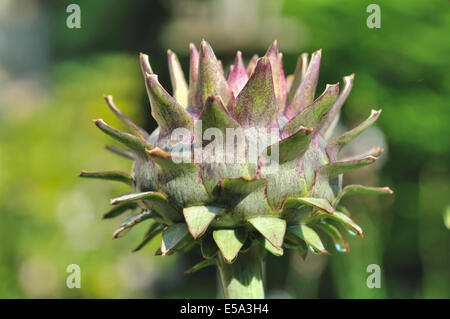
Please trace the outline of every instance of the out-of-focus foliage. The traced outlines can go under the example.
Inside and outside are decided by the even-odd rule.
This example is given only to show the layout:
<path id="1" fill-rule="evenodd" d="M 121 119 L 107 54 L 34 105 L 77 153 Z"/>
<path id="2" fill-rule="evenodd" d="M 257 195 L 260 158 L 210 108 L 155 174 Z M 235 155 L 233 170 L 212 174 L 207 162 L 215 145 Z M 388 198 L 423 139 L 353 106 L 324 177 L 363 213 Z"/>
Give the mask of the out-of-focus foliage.
<path id="1" fill-rule="evenodd" d="M 167 61 L 159 30 L 171 22 L 169 1 L 138 2 L 134 1 L 77 1 L 82 11 L 82 29 L 72 30 L 65 28 L 66 6 L 73 1 L 5 0 L 0 12 L 0 30 L 9 44 L 0 43 L 0 262 L 0 297 L 206 297 L 215 295 L 215 273 L 208 270 L 187 276 L 182 273 L 197 259 L 189 255 L 181 258 L 152 256 L 160 241 L 156 239 L 138 254 L 130 253 L 145 231 L 145 225 L 138 226 L 123 239 L 111 240 L 112 232 L 119 222 L 101 220 L 101 216 L 108 208 L 107 199 L 126 191 L 122 184 L 77 180 L 76 175 L 84 168 L 129 170 L 131 163 L 104 150 L 104 145 L 112 142 L 95 128 L 90 120 L 101 117 L 114 126 L 121 127 L 105 106 L 101 93 L 113 94 L 117 105 L 129 116 L 145 127 L 151 129 L 150 112 L 137 59 L 139 51 L 150 54 L 150 62 L 164 84 L 168 84 Z M 403 297 L 449 297 L 450 249 L 448 227 L 450 142 L 448 97 L 450 85 L 448 32 L 450 28 L 448 1 L 377 1 L 381 9 L 381 29 L 368 29 L 366 25 L 368 1 L 300 0 L 284 0 L 271 22 L 286 18 L 298 23 L 300 40 L 287 44 L 289 53 L 284 56 L 285 69 L 294 71 L 297 54 L 323 48 L 323 57 L 318 92 L 327 84 L 341 81 L 342 76 L 355 73 L 354 87 L 344 107 L 343 124 L 349 127 L 367 117 L 371 108 L 382 108 L 383 112 L 378 122 L 386 136 L 380 135 L 376 129 L 360 138 L 374 139 L 385 146 L 384 164 L 375 171 L 360 171 L 344 181 L 373 185 L 389 185 L 396 192 L 393 198 L 350 198 L 346 203 L 365 230 L 365 239 L 348 238 L 352 252 L 325 257 L 311 255 L 304 261 L 299 258 L 269 258 L 267 264 L 269 297 L 349 297 L 354 298 Z M 381 289 L 370 289 L 366 287 L 367 265 L 380 264 L 382 272 Z M 70 264 L 80 264 L 82 274 L 81 289 L 68 289 L 66 267 Z M 222 45 L 221 58 L 231 58 L 235 42 L 231 37 L 209 39 L 215 47 L 217 41 L 230 43 L 230 52 Z M 245 24 L 263 20 L 254 18 L 236 21 L 241 29 L 254 30 Z M 189 0 L 185 3 L 217 2 L 218 7 L 223 0 Z M 272 0 L 251 0 L 257 9 Z M 7 13 L 7 4 L 16 6 L 16 16 Z M 23 16 L 33 14 L 36 21 L 28 24 Z M 186 38 L 171 39 L 188 48 Z M 203 37 L 202 28 L 197 25 L 199 42 Z M 186 70 L 186 56 L 179 55 Z M 259 48 L 262 55 L 269 42 Z M 244 49 L 244 57 L 248 59 L 251 53 Z M 278 46 L 284 51 L 283 39 Z"/>
<path id="2" fill-rule="evenodd" d="M 90 184 L 76 178 L 82 164 L 92 169 L 129 169 L 132 163 L 113 155 L 104 149 L 104 145 L 112 142 L 98 133 L 90 119 L 102 117 L 120 127 L 121 124 L 109 114 L 100 93 L 115 92 L 116 102 L 131 116 L 139 121 L 144 111 L 138 103 L 143 89 L 139 67 L 135 56 L 111 54 L 63 62 L 54 67 L 49 75 L 52 84 L 46 97 L 35 101 L 30 105 L 14 104 L 11 108 L 3 109 L 0 121 L 0 148 L 1 152 L 0 205 L 2 220 L 0 224 L 0 278 L 0 297 L 137 297 L 155 281 L 163 270 L 162 265 L 171 263 L 171 258 L 157 260 L 147 257 L 152 253 L 151 248 L 141 254 L 131 254 L 132 245 L 138 243 L 144 229 L 129 235 L 131 239 L 125 243 L 120 240 L 112 241 L 111 235 L 118 222 L 100 220 L 103 212 L 108 209 L 106 199 L 126 190 L 122 185 L 95 182 Z M 82 289 L 67 289 L 65 282 L 68 275 L 65 268 L 70 264 L 77 264 L 81 267 Z M 155 249 L 158 245 L 156 240 L 151 246 Z"/>

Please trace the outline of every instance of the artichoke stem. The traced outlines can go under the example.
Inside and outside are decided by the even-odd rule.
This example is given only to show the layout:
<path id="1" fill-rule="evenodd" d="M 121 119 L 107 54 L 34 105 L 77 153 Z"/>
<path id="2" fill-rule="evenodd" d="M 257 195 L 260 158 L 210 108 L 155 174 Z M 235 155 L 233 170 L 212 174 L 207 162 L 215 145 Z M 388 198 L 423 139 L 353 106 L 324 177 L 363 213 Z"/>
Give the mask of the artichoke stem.
<path id="1" fill-rule="evenodd" d="M 231 264 L 226 262 L 221 254 L 219 252 L 217 259 L 217 265 L 225 299 L 264 299 L 264 291 L 262 271 L 262 260 L 260 250 L 255 244 L 248 251 L 244 253 L 240 253 L 238 258 Z"/>

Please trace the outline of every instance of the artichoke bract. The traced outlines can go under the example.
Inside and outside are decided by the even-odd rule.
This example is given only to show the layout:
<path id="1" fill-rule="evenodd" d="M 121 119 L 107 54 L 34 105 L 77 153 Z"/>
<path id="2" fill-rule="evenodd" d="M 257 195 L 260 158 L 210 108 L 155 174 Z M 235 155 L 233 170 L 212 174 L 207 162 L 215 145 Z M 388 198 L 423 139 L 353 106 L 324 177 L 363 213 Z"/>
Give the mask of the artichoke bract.
<path id="1" fill-rule="evenodd" d="M 370 187 L 358 185 L 343 186 L 343 173 L 374 163 L 383 151 L 379 148 L 369 149 L 367 153 L 351 158 L 340 158 L 340 150 L 376 121 L 381 111 L 373 110 L 367 119 L 349 131 L 339 136 L 334 133 L 342 107 L 352 87 L 354 75 L 344 76 L 342 90 L 338 84 L 327 85 L 323 92 L 315 98 L 322 50 L 300 56 L 294 74 L 285 77 L 281 55 L 275 41 L 261 58 L 255 55 L 245 66 L 241 52 L 237 52 L 234 63 L 224 72 L 222 65 L 207 42 L 203 40 L 198 51 L 195 45 L 190 44 L 190 69 L 187 81 L 175 52 L 168 51 L 169 68 L 172 87 L 172 96 L 161 86 L 152 70 L 147 55 L 140 54 L 140 62 L 151 106 L 151 114 L 159 126 L 151 135 L 135 124 L 116 107 L 111 96 L 104 96 L 108 107 L 122 122 L 129 132 L 123 132 L 109 126 L 101 119 L 93 121 L 98 128 L 125 146 L 127 150 L 110 145 L 107 149 L 134 160 L 132 175 L 118 171 L 94 172 L 83 171 L 79 176 L 126 182 L 133 191 L 110 200 L 113 208 L 103 216 L 109 218 L 118 216 L 129 210 L 142 210 L 124 222 L 114 234 L 114 239 L 135 225 L 149 219 L 150 225 L 142 241 L 135 250 L 139 250 L 154 237 L 162 233 L 161 247 L 156 254 L 165 255 L 199 246 L 204 259 L 187 272 L 191 272 L 210 265 L 218 265 L 227 297 L 263 297 L 259 263 L 267 252 L 281 257 L 286 249 L 295 250 L 304 257 L 310 251 L 317 254 L 327 253 L 330 248 L 342 252 L 350 250 L 341 232 L 362 236 L 363 232 L 346 209 L 339 204 L 344 196 L 357 193 L 392 194 L 388 187 Z M 246 294 L 241 291 L 253 285 L 253 292 Z"/>

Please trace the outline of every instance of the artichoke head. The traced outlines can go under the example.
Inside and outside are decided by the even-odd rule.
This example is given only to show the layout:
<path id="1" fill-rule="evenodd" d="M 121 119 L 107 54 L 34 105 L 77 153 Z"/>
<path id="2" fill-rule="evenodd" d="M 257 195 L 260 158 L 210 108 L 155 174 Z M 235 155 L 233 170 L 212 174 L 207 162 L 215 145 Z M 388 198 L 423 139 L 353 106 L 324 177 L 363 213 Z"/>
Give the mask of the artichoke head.
<path id="1" fill-rule="evenodd" d="M 124 222 L 114 234 L 114 239 L 131 227 L 148 219 L 150 224 L 142 242 L 135 250 L 139 250 L 154 237 L 162 233 L 161 247 L 156 254 L 165 255 L 199 246 L 205 260 L 191 269 L 193 271 L 214 263 L 215 258 L 219 253 L 227 263 L 231 263 L 253 245 L 278 256 L 283 255 L 285 249 L 293 249 L 305 257 L 309 249 L 316 254 L 328 253 L 322 237 L 326 236 L 338 251 L 348 251 L 348 245 L 341 234 L 343 230 L 362 237 L 363 232 L 346 209 L 339 205 L 342 197 L 356 193 L 391 194 L 389 187 L 369 187 L 358 185 L 343 186 L 343 173 L 374 163 L 382 152 L 380 148 L 373 148 L 365 154 L 347 159 L 339 156 L 339 150 L 376 121 L 381 111 L 373 111 L 365 121 L 339 137 L 334 134 L 342 106 L 352 87 L 353 75 L 344 77 L 343 89 L 339 89 L 339 83 L 326 86 L 325 90 L 315 99 L 322 51 L 300 55 L 294 74 L 285 77 L 282 60 L 275 41 L 261 58 L 255 55 L 245 66 L 241 52 L 237 52 L 234 64 L 225 72 L 209 44 L 203 40 L 199 50 L 191 43 L 189 81 L 187 81 L 175 52 L 168 51 L 169 68 L 173 94 L 169 94 L 160 84 L 150 65 L 148 55 L 140 54 L 140 62 L 151 106 L 151 114 L 159 126 L 151 135 L 135 124 L 116 107 L 111 96 L 105 96 L 106 103 L 114 114 L 122 121 L 128 132 L 123 132 L 109 126 L 101 119 L 93 121 L 98 128 L 125 146 L 126 150 L 109 145 L 107 149 L 134 160 L 131 174 L 117 171 L 97 172 L 83 171 L 79 176 L 120 181 L 128 183 L 133 191 L 110 200 L 113 208 L 103 216 L 111 218 L 136 209 L 142 211 Z"/>

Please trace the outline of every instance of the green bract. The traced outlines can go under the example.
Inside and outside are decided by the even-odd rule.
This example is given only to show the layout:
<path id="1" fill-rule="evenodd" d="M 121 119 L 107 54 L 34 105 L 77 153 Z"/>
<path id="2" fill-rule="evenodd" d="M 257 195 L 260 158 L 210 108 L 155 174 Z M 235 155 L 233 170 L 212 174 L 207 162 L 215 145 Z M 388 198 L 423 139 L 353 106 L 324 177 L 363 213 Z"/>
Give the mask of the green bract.
<path id="1" fill-rule="evenodd" d="M 161 247 L 157 253 L 163 255 L 198 247 L 206 260 L 193 267 L 189 272 L 217 263 L 233 263 L 255 247 L 259 247 L 260 259 L 266 251 L 280 257 L 287 249 L 294 249 L 304 256 L 309 249 L 316 253 L 327 253 L 327 249 L 319 235 L 328 236 L 338 251 L 348 251 L 348 246 L 341 233 L 342 229 L 361 236 L 362 231 L 345 209 L 338 204 L 343 196 L 358 193 L 391 194 L 391 189 L 350 185 L 343 187 L 342 175 L 346 172 L 373 163 L 383 151 L 375 148 L 367 154 L 347 159 L 339 157 L 340 149 L 354 139 L 378 118 L 380 111 L 372 111 L 368 119 L 337 138 L 333 133 L 339 118 L 341 108 L 352 87 L 353 75 L 344 77 L 343 89 L 339 90 L 339 84 L 327 85 L 322 94 L 315 98 L 322 51 L 315 51 L 308 60 L 308 54 L 302 54 L 294 73 L 285 77 L 281 55 L 274 41 L 263 58 L 253 57 L 246 67 L 239 51 L 226 76 L 207 41 L 202 41 L 199 52 L 191 43 L 189 82 L 188 84 L 176 55 L 169 50 L 169 68 L 173 91 L 172 96 L 161 86 L 148 61 L 148 56 L 141 54 L 140 60 L 151 107 L 151 114 L 160 127 L 151 134 L 138 127 L 115 106 L 111 96 L 104 97 L 108 106 L 127 128 L 128 133 L 114 129 L 101 120 L 93 121 L 101 130 L 125 146 L 128 150 L 108 146 L 111 151 L 134 160 L 132 175 L 119 171 L 97 172 L 82 172 L 79 176 L 119 181 L 131 185 L 131 192 L 110 200 L 114 208 L 105 214 L 105 218 L 116 217 L 128 210 L 140 209 L 142 212 L 125 221 L 114 234 L 116 238 L 124 231 L 145 220 L 150 220 L 149 228 L 137 251 L 162 231 Z M 203 158 L 214 155 L 209 146 L 213 139 L 196 142 L 212 128 L 225 137 L 230 129 L 248 132 L 254 128 L 272 129 L 272 143 L 266 144 L 253 163 L 248 158 L 250 147 L 256 138 L 248 135 L 234 143 L 244 148 L 242 153 L 236 152 L 237 161 L 182 161 L 203 147 Z M 189 133 L 183 147 L 172 152 L 179 141 L 174 141 L 172 133 L 182 128 Z M 278 169 L 270 172 L 264 169 L 273 150 L 277 150 Z"/>

